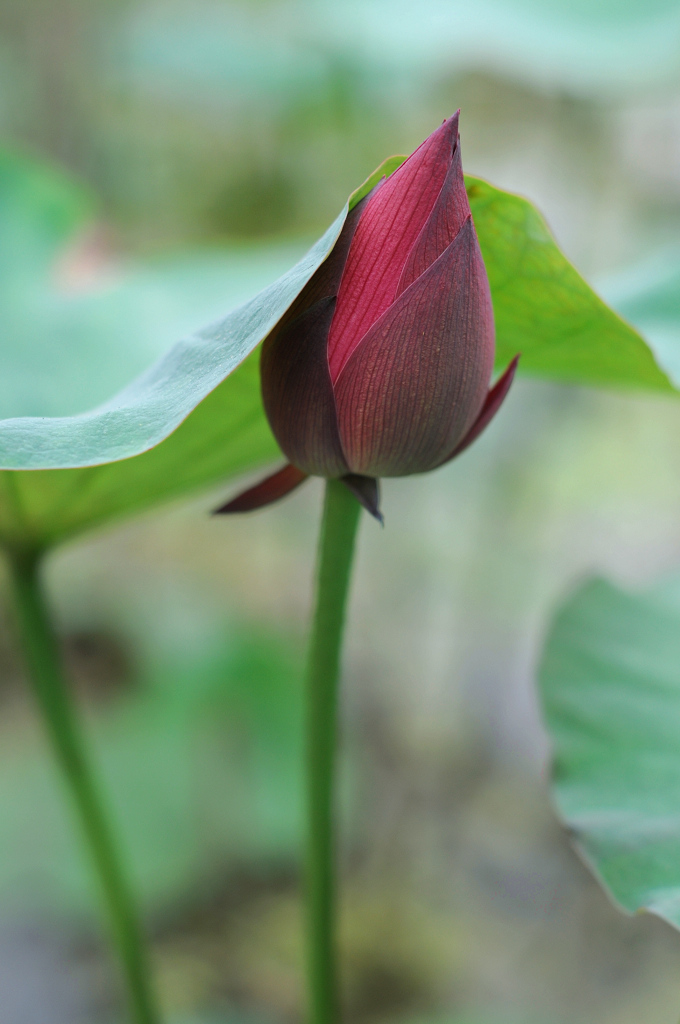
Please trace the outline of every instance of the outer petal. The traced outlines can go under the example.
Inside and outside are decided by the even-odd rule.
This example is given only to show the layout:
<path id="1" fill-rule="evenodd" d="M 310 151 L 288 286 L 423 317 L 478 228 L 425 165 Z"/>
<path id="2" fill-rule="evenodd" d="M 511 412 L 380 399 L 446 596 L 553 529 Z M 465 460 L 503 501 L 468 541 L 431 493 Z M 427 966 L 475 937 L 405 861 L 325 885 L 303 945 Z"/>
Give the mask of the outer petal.
<path id="1" fill-rule="evenodd" d="M 284 453 L 295 466 L 310 474 L 328 477 L 342 476 L 349 471 L 340 441 L 334 395 L 326 355 L 326 342 L 335 306 L 335 298 L 323 298 L 281 330 L 272 344 L 263 349 L 261 364 L 261 379 L 264 407 L 273 432 Z"/>
<path id="2" fill-rule="evenodd" d="M 215 510 L 213 514 L 224 514 L 246 512 L 266 506 L 284 497 L 307 479 L 307 474 L 289 464 L 258 484 L 242 493 L 221 507 Z"/>
<path id="3" fill-rule="evenodd" d="M 369 329 L 394 301 L 402 272 L 410 251 L 430 215 L 447 175 L 458 134 L 458 112 L 432 134 L 382 186 L 378 192 L 372 194 L 353 239 L 339 293 L 337 310 L 329 338 L 328 355 L 332 378 L 334 382 L 357 345 Z"/>
<path id="4" fill-rule="evenodd" d="M 362 215 L 371 198 L 378 191 L 382 184 L 381 182 L 349 212 L 337 241 L 328 257 L 321 265 L 275 327 L 264 343 L 265 348 L 272 344 L 277 335 L 291 322 L 320 299 L 331 296 L 337 296 L 352 241 Z"/>
<path id="5" fill-rule="evenodd" d="M 396 294 L 399 295 L 435 262 L 456 237 L 466 220 L 471 214 L 464 179 L 462 166 L 459 135 L 457 135 L 454 153 L 446 178 L 430 215 L 409 253 L 407 261 L 402 272 Z"/>
<path id="6" fill-rule="evenodd" d="M 475 441 L 486 428 L 495 416 L 506 397 L 514 378 L 520 355 L 518 354 L 511 362 L 502 375 L 488 393 L 483 406 L 475 422 L 468 432 L 447 457 L 443 460 L 442 465 L 460 454 Z"/>
<path id="7" fill-rule="evenodd" d="M 287 456 L 307 472 L 323 475 L 341 475 L 347 471 L 338 436 L 335 403 L 328 371 L 326 352 L 329 326 L 333 311 L 332 299 L 337 293 L 353 236 L 363 211 L 375 189 L 351 211 L 333 250 L 265 341 L 261 358 L 261 376 L 263 400 L 272 431 Z"/>
<path id="8" fill-rule="evenodd" d="M 442 462 L 473 425 L 484 403 L 493 366 L 494 350 L 493 315 L 488 280 L 472 223 L 468 218 L 457 237 L 433 265 L 408 288 L 373 327 L 351 357 L 334 386 L 342 444 L 351 472 L 369 476 L 395 476 L 427 471 Z"/>

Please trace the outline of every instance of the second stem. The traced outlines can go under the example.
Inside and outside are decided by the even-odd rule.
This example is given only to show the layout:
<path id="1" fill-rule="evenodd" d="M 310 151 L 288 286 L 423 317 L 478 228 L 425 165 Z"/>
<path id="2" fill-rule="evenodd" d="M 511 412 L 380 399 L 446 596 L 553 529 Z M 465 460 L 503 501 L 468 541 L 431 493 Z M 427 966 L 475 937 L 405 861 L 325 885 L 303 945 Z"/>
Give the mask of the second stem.
<path id="1" fill-rule="evenodd" d="M 88 757 L 73 701 L 61 665 L 60 653 L 39 580 L 40 559 L 38 555 L 7 552 L 19 631 L 29 676 L 56 756 L 79 816 L 93 865 L 98 875 L 108 914 L 112 936 L 120 957 L 126 983 L 131 1020 L 136 1024 L 160 1024 L 151 987 L 148 959 L 133 899 L 121 862 L 117 840 L 105 813 Z"/>
<path id="2" fill-rule="evenodd" d="M 335 938 L 335 861 L 334 790 L 337 737 L 338 681 L 345 612 L 360 505 L 340 480 L 328 480 L 319 545 L 315 611 L 308 657 L 306 685 L 307 805 L 306 898 L 309 1024 L 335 1024 L 338 1012 L 337 977 Z"/>

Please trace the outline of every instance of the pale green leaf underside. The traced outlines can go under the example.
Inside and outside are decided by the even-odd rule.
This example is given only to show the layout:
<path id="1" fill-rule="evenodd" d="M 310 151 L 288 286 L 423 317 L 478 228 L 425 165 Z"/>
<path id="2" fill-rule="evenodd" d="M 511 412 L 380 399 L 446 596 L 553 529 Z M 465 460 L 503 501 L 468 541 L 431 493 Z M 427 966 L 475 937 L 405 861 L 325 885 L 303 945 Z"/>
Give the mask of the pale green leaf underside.
<path id="1" fill-rule="evenodd" d="M 259 391 L 255 349 L 329 252 L 344 222 L 347 206 L 321 239 L 291 271 L 221 321 L 176 345 L 154 366 L 115 397 L 91 412 L 71 417 L 1 419 L 0 425 L 0 492 L 0 539 L 13 544 L 48 544 L 120 514 L 132 512 L 274 460 L 280 454 L 264 418 Z M 527 200 L 497 189 L 478 179 L 468 179 L 473 214 L 490 278 L 497 325 L 499 366 L 505 365 L 519 351 L 522 371 L 580 383 L 673 390 L 640 336 L 597 297 L 559 251 L 539 214 Z M 351 206 L 383 175 L 391 173 L 404 158 L 389 158 L 350 199 Z"/>
<path id="2" fill-rule="evenodd" d="M 559 611 L 549 636 L 540 673 L 543 702 L 554 754 L 554 793 L 560 813 L 585 856 L 616 902 L 631 913 L 645 908 L 680 928 L 680 745 L 680 581 L 676 580 L 641 595 L 629 595 L 600 580 L 584 587 Z"/>
<path id="3" fill-rule="evenodd" d="M 132 511 L 235 474 L 277 457 L 278 450 L 262 412 L 256 355 L 248 359 L 330 251 L 344 222 L 345 210 L 316 244 L 287 274 L 217 324 L 176 345 L 154 367 L 109 402 L 88 413 L 70 417 L 24 417 L 0 421 L 0 458 L 4 469 L 20 471 L 0 473 L 0 535 L 9 543 L 45 544 L 116 515 Z"/>
<path id="4" fill-rule="evenodd" d="M 298 264 L 249 302 L 235 310 L 218 323 L 177 344 L 149 370 L 107 402 L 90 412 L 70 417 L 21 417 L 0 421 L 0 464 L 3 469 L 44 469 L 94 466 L 135 456 L 157 445 L 171 434 L 208 394 L 220 385 L 270 331 L 333 247 L 344 222 L 346 209 Z"/>

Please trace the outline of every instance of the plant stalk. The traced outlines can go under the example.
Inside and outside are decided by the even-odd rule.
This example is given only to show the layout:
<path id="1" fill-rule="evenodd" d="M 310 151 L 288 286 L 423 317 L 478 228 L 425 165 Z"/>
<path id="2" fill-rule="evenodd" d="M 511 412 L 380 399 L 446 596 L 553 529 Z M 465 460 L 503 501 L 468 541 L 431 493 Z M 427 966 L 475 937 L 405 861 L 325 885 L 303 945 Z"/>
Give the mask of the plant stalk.
<path id="1" fill-rule="evenodd" d="M 327 481 L 318 555 L 315 611 L 308 656 L 306 685 L 307 827 L 306 871 L 306 924 L 308 991 L 308 1024 L 336 1024 L 338 1013 L 336 947 L 334 790 L 337 736 L 338 680 L 345 611 L 355 539 L 361 508 L 356 499 L 339 479 Z"/>
<path id="2" fill-rule="evenodd" d="M 134 1024 L 159 1024 L 160 1018 L 152 995 L 147 954 L 132 895 L 123 869 L 113 831 L 107 818 L 87 756 L 85 743 L 62 667 L 58 646 L 39 579 L 41 555 L 10 551 L 9 556 L 10 574 L 19 633 L 30 681 L 44 719 L 50 741 L 76 808 L 93 865 L 98 876 L 107 911 L 113 941 L 119 955 L 126 983 L 130 1017 Z"/>

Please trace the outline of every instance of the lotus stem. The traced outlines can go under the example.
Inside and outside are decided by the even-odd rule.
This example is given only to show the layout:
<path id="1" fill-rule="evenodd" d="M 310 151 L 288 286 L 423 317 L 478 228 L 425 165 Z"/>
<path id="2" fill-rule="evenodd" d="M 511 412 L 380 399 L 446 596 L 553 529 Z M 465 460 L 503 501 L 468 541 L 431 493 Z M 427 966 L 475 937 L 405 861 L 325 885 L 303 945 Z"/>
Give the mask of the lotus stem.
<path id="1" fill-rule="evenodd" d="M 95 778 L 86 753 L 86 746 L 61 662 L 57 641 L 41 586 L 39 575 L 41 558 L 40 554 L 11 551 L 8 555 L 16 618 L 29 678 L 42 715 L 53 750 L 76 808 L 92 863 L 98 877 L 109 920 L 111 935 L 119 956 L 126 984 L 130 1018 L 136 1024 L 161 1024 L 151 988 L 148 958 L 132 895 L 122 864 L 114 833 L 104 809 Z"/>
<path id="2" fill-rule="evenodd" d="M 338 1015 L 337 962 L 335 926 L 336 910 L 336 887 L 334 790 L 337 743 L 338 679 L 345 612 L 360 505 L 344 484 L 337 480 L 328 480 L 327 484 L 318 553 L 315 610 L 308 657 L 306 687 L 307 826 L 306 873 L 306 926 L 309 1024 L 336 1024 Z"/>

